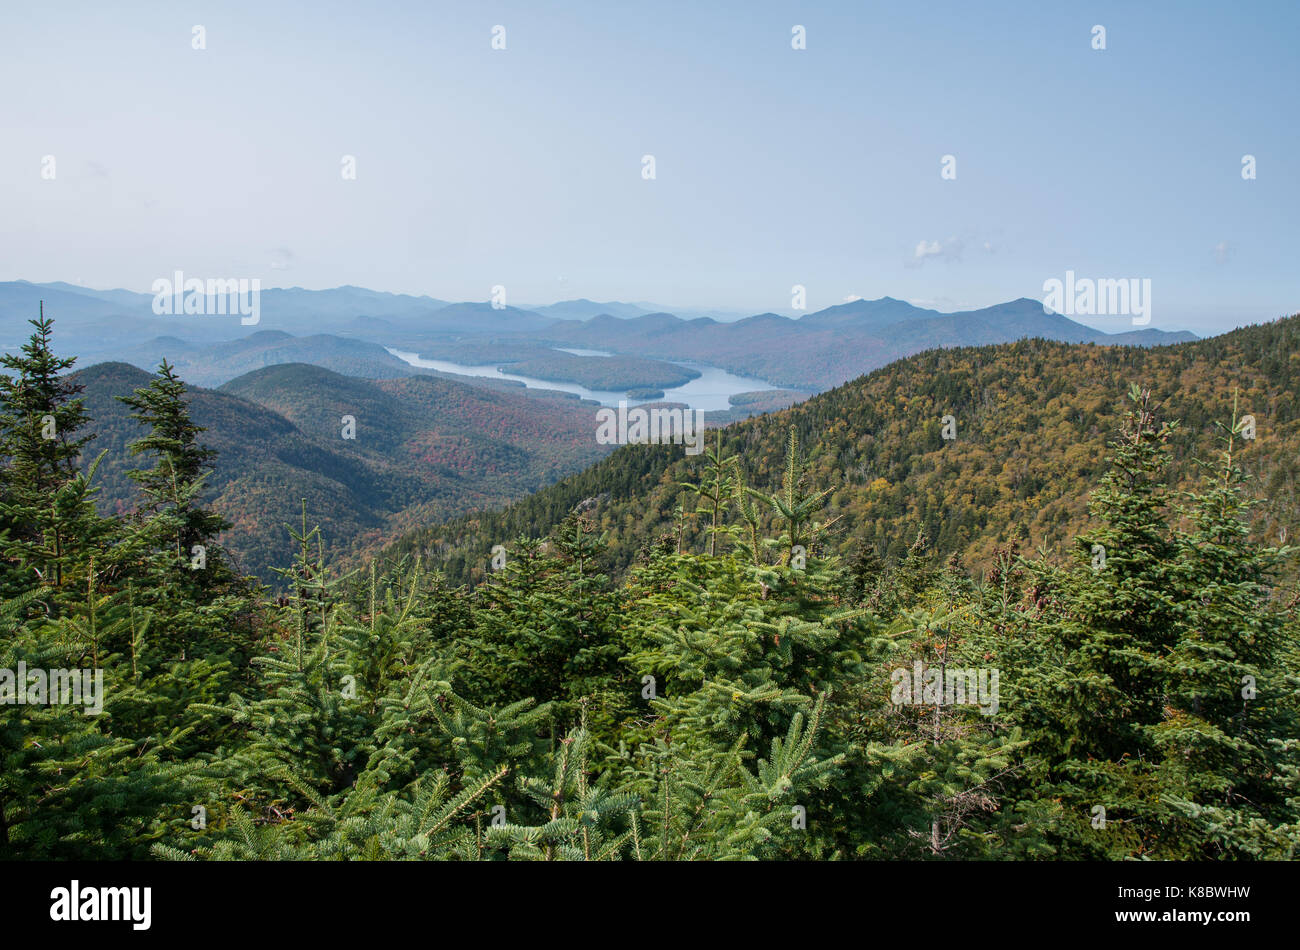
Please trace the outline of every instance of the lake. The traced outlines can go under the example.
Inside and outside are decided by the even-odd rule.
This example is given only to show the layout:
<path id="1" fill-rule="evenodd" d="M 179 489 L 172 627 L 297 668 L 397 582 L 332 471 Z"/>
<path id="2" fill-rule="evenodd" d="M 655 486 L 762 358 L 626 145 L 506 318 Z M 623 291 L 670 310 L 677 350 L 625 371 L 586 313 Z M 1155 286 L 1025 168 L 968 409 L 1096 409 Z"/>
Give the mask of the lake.
<path id="1" fill-rule="evenodd" d="M 663 401 L 684 403 L 692 409 L 717 411 L 730 409 L 729 397 L 738 393 L 779 388 L 758 378 L 740 376 L 710 365 L 691 362 L 672 361 L 676 365 L 687 367 L 699 372 L 700 376 L 680 386 L 664 389 Z M 498 378 L 520 382 L 530 388 L 545 389 L 573 393 L 606 406 L 616 406 L 622 400 L 633 406 L 656 400 L 629 400 L 625 391 L 594 391 L 578 384 L 553 381 L 504 372 L 495 363 L 473 366 L 442 360 L 421 358 L 416 352 L 387 348 L 389 353 L 412 366 L 465 376 Z M 600 351 L 556 348 L 575 355 L 608 357 L 610 353 Z"/>

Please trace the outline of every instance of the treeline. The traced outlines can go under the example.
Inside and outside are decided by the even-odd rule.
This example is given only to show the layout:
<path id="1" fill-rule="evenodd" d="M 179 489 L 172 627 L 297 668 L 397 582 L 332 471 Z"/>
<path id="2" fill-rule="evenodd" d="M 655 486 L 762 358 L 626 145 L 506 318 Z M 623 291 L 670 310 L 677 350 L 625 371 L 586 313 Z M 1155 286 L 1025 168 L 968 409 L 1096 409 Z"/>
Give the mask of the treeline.
<path id="1" fill-rule="evenodd" d="M 789 429 L 776 478 L 753 479 L 750 462 L 720 437 L 673 489 L 685 500 L 666 531 L 650 537 L 617 580 L 608 569 L 610 552 L 588 511 L 567 512 L 547 536 L 502 541 L 485 584 L 450 585 L 435 562 L 373 564 L 347 577 L 331 575 L 321 537 L 303 514 L 281 595 L 272 596 L 237 577 L 214 542 L 225 522 L 201 503 L 212 459 L 186 409 L 183 386 L 168 366 L 127 400 L 139 425 L 139 506 L 127 517 L 95 511 L 93 475 L 82 473 L 84 408 L 42 320 L 22 354 L 5 358 L 0 390 L 1 668 L 102 670 L 102 709 L 8 699 L 0 709 L 0 855 L 7 858 L 652 860 L 889 858 L 950 859 L 1292 858 L 1300 827 L 1300 643 L 1295 596 L 1275 581 L 1292 551 L 1251 534 L 1252 487 L 1243 463 L 1244 421 L 1227 408 L 1219 446 L 1188 493 L 1169 487 L 1183 431 L 1137 386 L 1091 494 L 1089 517 L 1068 561 L 1049 560 L 1006 543 L 978 582 L 913 528 L 900 556 L 830 553 L 843 516 L 828 512 L 835 490 Z M 671 471 L 663 449 L 644 448 L 647 470 Z"/>

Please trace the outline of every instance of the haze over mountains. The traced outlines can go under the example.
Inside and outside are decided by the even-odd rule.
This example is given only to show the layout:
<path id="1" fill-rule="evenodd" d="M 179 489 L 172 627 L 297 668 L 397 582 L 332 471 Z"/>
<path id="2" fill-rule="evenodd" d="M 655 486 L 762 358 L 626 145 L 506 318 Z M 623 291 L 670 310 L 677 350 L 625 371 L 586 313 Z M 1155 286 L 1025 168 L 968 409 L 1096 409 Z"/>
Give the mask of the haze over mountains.
<path id="1" fill-rule="evenodd" d="M 707 353 L 708 361 L 736 373 L 759 377 L 780 386 L 813 391 L 823 391 L 904 356 L 930 348 L 977 345 L 1034 337 L 1067 342 L 1154 345 L 1196 339 L 1194 334 L 1149 329 L 1109 335 L 1053 313 L 1045 313 L 1040 302 L 1024 298 L 975 311 L 947 314 L 888 298 L 850 302 L 791 320 L 770 312 L 727 324 L 704 318 L 685 320 L 670 314 L 651 314 L 623 321 L 603 315 L 586 321 L 568 321 L 548 327 L 541 335 L 564 344 L 613 350 L 635 348 L 639 355 L 664 359 L 691 359 Z"/>
<path id="2" fill-rule="evenodd" d="M 1069 342 L 1151 345 L 1195 339 L 1193 333 L 1145 329 L 1110 335 L 1044 309 L 1040 302 L 1026 298 L 971 311 L 944 313 L 890 298 L 853 301 L 791 319 L 771 312 L 723 322 L 708 316 L 648 311 L 644 305 L 573 300 L 529 309 L 378 292 L 350 286 L 321 291 L 273 288 L 261 291 L 259 323 L 244 327 L 236 314 L 158 316 L 152 312 L 153 296 L 122 290 L 98 291 L 67 283 L 39 284 L 17 281 L 0 284 L 0 344 L 10 348 L 26 337 L 26 324 L 42 302 L 55 323 L 55 340 L 72 345 L 84 363 L 114 359 L 151 370 L 163 356 L 183 366 L 189 380 L 214 386 L 260 365 L 302 361 L 367 378 L 394 378 L 418 374 L 383 349 L 390 346 L 436 358 L 453 357 L 470 342 L 483 363 L 510 363 L 507 346 L 582 347 L 634 358 L 703 363 L 803 393 L 820 392 L 904 356 L 933 347 L 980 345 L 1033 337 Z"/>

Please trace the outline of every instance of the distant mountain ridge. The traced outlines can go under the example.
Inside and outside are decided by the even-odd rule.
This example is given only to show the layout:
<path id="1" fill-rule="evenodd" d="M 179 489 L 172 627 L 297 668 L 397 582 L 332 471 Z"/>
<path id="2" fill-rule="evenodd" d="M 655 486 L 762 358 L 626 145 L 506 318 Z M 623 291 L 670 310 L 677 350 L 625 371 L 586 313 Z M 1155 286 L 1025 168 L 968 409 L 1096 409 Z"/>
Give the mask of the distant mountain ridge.
<path id="1" fill-rule="evenodd" d="M 1159 345 L 1196 339 L 1195 334 L 1146 328 L 1111 335 L 1046 310 L 1039 301 L 1024 298 L 974 310 L 946 314 L 888 297 L 847 302 L 793 319 L 769 312 L 731 321 L 645 310 L 641 305 L 572 300 L 530 309 L 378 292 L 350 286 L 318 291 L 290 287 L 261 290 L 259 324 L 245 327 L 237 314 L 156 316 L 150 295 L 121 290 L 96 291 L 61 282 L 44 285 L 19 282 L 0 283 L 0 344 L 13 345 L 27 335 L 26 323 L 44 299 L 47 314 L 55 319 L 55 343 L 88 359 L 155 363 L 160 350 L 149 342 L 161 337 L 191 343 L 184 353 L 193 379 L 215 383 L 255 368 L 258 361 L 315 363 L 349 375 L 373 378 L 410 376 L 414 373 L 380 348 L 390 346 L 415 353 L 472 341 L 476 346 L 529 344 L 604 350 L 620 356 L 707 364 L 793 390 L 820 392 L 903 357 L 935 347 L 975 346 L 1027 338 L 1129 345 Z M 302 341 L 271 343 L 266 332 L 282 332 Z M 358 341 L 353 348 L 339 339 Z M 224 347 L 235 340 L 243 347 Z"/>
<path id="2" fill-rule="evenodd" d="M 241 339 L 204 344 L 188 342 L 173 336 L 158 337 L 116 353 L 120 361 L 151 371 L 165 358 L 190 385 L 216 387 L 234 378 L 262 367 L 290 363 L 306 363 L 348 376 L 377 379 L 427 374 L 395 357 L 378 344 L 324 334 L 297 337 L 280 330 L 262 330 Z"/>
<path id="3" fill-rule="evenodd" d="M 1147 329 L 1111 335 L 1046 311 L 1040 302 L 1026 298 L 971 311 L 946 314 L 887 297 L 871 301 L 852 301 L 792 320 L 773 314 L 762 314 L 725 324 L 706 318 L 685 320 L 670 314 L 649 314 L 623 321 L 608 317 L 557 323 L 531 336 L 561 345 L 628 351 L 659 359 L 696 360 L 795 389 L 824 390 L 909 355 L 936 347 L 974 346 L 1033 337 L 1063 342 L 1135 345 L 1161 345 L 1198 339 L 1193 333 Z"/>
<path id="4" fill-rule="evenodd" d="M 642 315 L 653 311 L 635 304 L 616 302 L 599 303 L 583 298 L 541 306 L 528 306 L 524 308 L 540 315 L 556 319 L 589 319 L 603 314 L 626 319 Z"/>

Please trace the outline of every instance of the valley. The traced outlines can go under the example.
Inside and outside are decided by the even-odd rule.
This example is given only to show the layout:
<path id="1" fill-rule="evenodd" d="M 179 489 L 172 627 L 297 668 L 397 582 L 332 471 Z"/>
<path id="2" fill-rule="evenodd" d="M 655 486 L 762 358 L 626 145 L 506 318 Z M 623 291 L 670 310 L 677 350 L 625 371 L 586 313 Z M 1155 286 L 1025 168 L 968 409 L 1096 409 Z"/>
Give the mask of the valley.
<path id="1" fill-rule="evenodd" d="M 595 442 L 590 413 L 576 410 L 576 400 L 496 392 L 426 375 L 367 381 L 306 364 L 279 364 L 241 376 L 216 389 L 191 386 L 188 397 L 195 422 L 204 427 L 203 440 L 220 454 L 206 490 L 213 503 L 235 526 L 221 538 L 242 569 L 274 584 L 274 568 L 286 566 L 294 554 L 286 526 L 300 523 L 303 509 L 340 553 L 382 544 L 392 533 L 521 497 L 591 463 L 609 451 Z M 150 375 L 124 363 L 100 363 L 74 373 L 72 381 L 82 386 L 94 436 L 84 464 L 107 452 L 96 470 L 97 504 L 105 512 L 126 513 L 134 508 L 137 490 L 125 473 L 134 463 L 127 449 L 139 430 L 118 398 L 148 384 Z M 356 420 L 356 438 L 343 439 L 340 419 L 347 414 Z"/>

